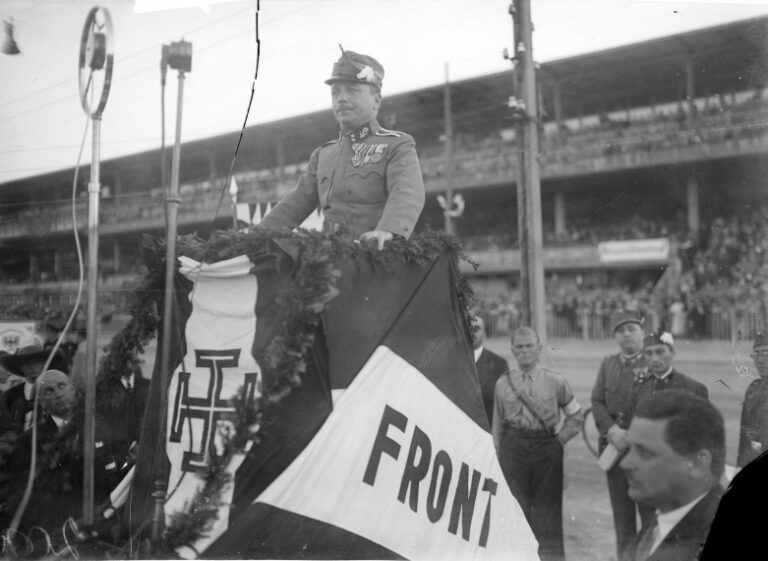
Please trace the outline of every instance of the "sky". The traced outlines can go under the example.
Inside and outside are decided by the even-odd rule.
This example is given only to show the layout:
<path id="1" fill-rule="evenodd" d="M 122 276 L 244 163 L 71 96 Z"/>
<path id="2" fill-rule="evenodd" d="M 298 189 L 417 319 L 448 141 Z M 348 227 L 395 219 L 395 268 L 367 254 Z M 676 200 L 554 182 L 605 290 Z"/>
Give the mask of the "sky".
<path id="1" fill-rule="evenodd" d="M 512 24 L 507 0 L 262 0 L 258 5 L 261 55 L 253 105 L 247 123 L 253 125 L 330 107 L 330 91 L 324 83 L 340 53 L 339 46 L 376 57 L 385 67 L 383 95 L 400 93 L 441 83 L 509 69 L 510 63 L 501 56 L 504 48 L 512 49 Z M 160 147 L 161 133 L 161 96 L 159 62 L 162 45 L 183 39 L 192 43 L 192 71 L 184 76 L 182 142 L 240 130 L 244 120 L 256 68 L 255 0 L 100 0 L 112 18 L 114 63 L 112 81 L 102 119 L 100 151 L 102 160 Z M 80 103 L 78 58 L 81 36 L 88 12 L 96 3 L 78 0 L 36 1 L 0 0 L 0 19 L 14 19 L 14 37 L 22 53 L 14 56 L 0 54 L 0 183 L 75 166 L 88 119 Z M 768 0 L 731 1 L 603 0 L 532 0 L 534 59 L 541 63 L 740 19 L 768 15 Z M 166 93 L 166 144 L 174 141 L 178 85 L 178 73 L 169 69 Z M 91 132 L 87 133 L 83 162 L 91 162 Z M 100 94 L 102 72 L 98 72 L 96 96 Z"/>

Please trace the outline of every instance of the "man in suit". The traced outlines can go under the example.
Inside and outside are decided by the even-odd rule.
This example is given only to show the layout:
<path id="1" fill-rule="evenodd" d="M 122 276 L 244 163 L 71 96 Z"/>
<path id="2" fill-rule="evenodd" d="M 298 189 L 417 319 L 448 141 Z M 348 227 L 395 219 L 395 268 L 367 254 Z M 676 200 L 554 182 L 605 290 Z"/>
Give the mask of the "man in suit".
<path id="1" fill-rule="evenodd" d="M 646 365 L 643 354 L 644 328 L 644 319 L 638 311 L 620 310 L 611 316 L 611 330 L 621 352 L 603 358 L 591 395 L 592 413 L 600 435 L 599 451 L 602 455 L 609 445 L 617 452 L 613 465 L 606 469 L 606 474 L 616 536 L 617 554 L 621 553 L 637 534 L 636 503 L 628 496 L 628 485 L 624 471 L 619 468 L 617 459 L 629 449 L 626 435 L 637 401 L 637 391 L 639 387 L 639 375 L 645 371 Z M 639 507 L 641 520 L 646 520 L 652 513 L 652 509 Z"/>
<path id="2" fill-rule="evenodd" d="M 497 379 L 509 370 L 508 362 L 502 357 L 496 354 L 484 347 L 484 343 L 486 335 L 484 322 L 481 317 L 475 316 L 473 320 L 473 325 L 475 329 L 472 334 L 475 363 L 481 390 L 482 398 L 489 422 L 491 425 L 493 420 L 494 398 L 494 391 Z"/>
<path id="3" fill-rule="evenodd" d="M 631 448 L 619 464 L 627 475 L 630 498 L 655 508 L 655 513 L 624 552 L 624 561 L 696 561 L 705 541 L 723 491 L 719 483 L 725 464 L 725 428 L 722 416 L 712 404 L 691 392 L 683 390 L 668 390 L 654 393 L 639 402 L 626 436 Z"/>
<path id="4" fill-rule="evenodd" d="M 12 453 L 1 469 L 9 478 L 3 482 L 0 515 L 0 529 L 9 522 L 19 503 L 27 482 L 33 445 L 37 450 L 37 459 L 33 490 L 21 521 L 19 529 L 28 533 L 33 526 L 41 526 L 56 540 L 68 518 L 78 519 L 81 515 L 83 500 L 83 412 L 75 386 L 66 374 L 57 370 L 46 370 L 35 381 L 40 407 L 35 440 L 32 429 L 26 430 L 16 442 Z M 115 459 L 106 437 L 109 432 L 97 416 L 94 449 L 94 500 L 97 506 L 108 497 L 109 493 L 119 481 Z M 33 543 L 35 548 L 46 544 Z"/>
<path id="5" fill-rule="evenodd" d="M 737 458 L 737 467 L 743 467 L 768 449 L 768 333 L 760 332 L 755 337 L 752 355 L 759 378 L 753 381 L 746 390 L 741 416 L 739 444 Z"/>
<path id="6" fill-rule="evenodd" d="M 1 431 L 13 430 L 20 433 L 30 426 L 35 392 L 35 382 L 42 372 L 50 352 L 36 336 L 23 341 L 14 353 L 0 357 L 0 364 L 9 372 L 23 377 L 25 382 L 9 389 L 4 395 L 5 402 L 10 418 L 10 426 L 0 427 Z M 62 351 L 57 351 L 50 363 L 60 363 L 65 359 Z"/>
<path id="7" fill-rule="evenodd" d="M 383 66 L 372 57 L 342 49 L 342 55 L 334 65 L 332 75 L 325 83 L 331 86 L 332 111 L 341 129 L 338 138 L 326 142 L 311 154 L 307 171 L 302 175 L 296 187 L 260 222 L 262 228 L 296 228 L 318 207 L 324 214 L 323 231 L 330 233 L 343 231 L 364 241 L 376 242 L 380 250 L 395 235 L 410 238 L 424 205 L 425 190 L 414 140 L 407 133 L 383 129 L 378 123 L 377 116 L 382 100 L 381 91 L 384 74 Z"/>
<path id="8" fill-rule="evenodd" d="M 141 368 L 138 362 L 133 362 L 125 376 L 107 376 L 98 380 L 96 389 L 98 398 L 96 408 L 106 430 L 105 441 L 109 444 L 121 474 L 126 473 L 133 463 L 133 453 L 138 442 L 149 389 L 150 381 L 143 377 Z"/>
<path id="9" fill-rule="evenodd" d="M 663 390 L 677 389 L 689 391 L 703 398 L 708 400 L 708 391 L 705 385 L 675 370 L 672 364 L 675 356 L 674 341 L 671 334 L 664 331 L 650 334 L 644 339 L 643 351 L 648 370 L 640 375 L 642 380 L 638 389 L 638 401 L 648 396 Z"/>

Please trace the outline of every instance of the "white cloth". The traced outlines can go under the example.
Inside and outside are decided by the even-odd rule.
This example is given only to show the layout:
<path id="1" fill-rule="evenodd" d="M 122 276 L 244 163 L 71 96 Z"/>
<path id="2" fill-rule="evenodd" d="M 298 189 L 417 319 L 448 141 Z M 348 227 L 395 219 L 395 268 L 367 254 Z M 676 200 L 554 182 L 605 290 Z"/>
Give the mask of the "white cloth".
<path id="1" fill-rule="evenodd" d="M 477 349 L 474 349 L 474 359 L 475 363 L 477 363 L 484 349 L 484 345 L 480 345 Z"/>

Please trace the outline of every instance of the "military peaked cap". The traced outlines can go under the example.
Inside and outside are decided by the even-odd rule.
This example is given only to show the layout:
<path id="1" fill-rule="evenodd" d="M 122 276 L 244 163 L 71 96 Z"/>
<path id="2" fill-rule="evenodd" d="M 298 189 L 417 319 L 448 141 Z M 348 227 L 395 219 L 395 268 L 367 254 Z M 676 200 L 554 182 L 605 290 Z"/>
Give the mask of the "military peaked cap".
<path id="1" fill-rule="evenodd" d="M 639 312 L 632 310 L 621 310 L 612 314 L 611 319 L 611 331 L 615 332 L 618 328 L 627 323 L 636 323 L 642 327 L 644 324 L 644 319 Z"/>
<path id="2" fill-rule="evenodd" d="M 342 53 L 340 57 L 333 67 L 332 76 L 324 82 L 329 85 L 340 81 L 372 84 L 381 90 L 384 76 L 384 70 L 381 64 L 372 57 L 342 49 Z"/>

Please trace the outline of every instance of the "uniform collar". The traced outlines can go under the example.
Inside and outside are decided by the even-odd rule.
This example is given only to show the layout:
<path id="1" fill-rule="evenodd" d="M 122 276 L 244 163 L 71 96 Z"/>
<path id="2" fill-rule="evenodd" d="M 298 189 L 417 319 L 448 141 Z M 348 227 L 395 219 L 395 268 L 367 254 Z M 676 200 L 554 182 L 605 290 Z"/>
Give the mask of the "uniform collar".
<path id="1" fill-rule="evenodd" d="M 340 142 L 345 135 L 349 138 L 352 143 L 360 142 L 365 139 L 365 138 L 374 134 L 381 128 L 376 119 L 374 119 L 351 132 L 345 134 L 340 131 L 339 138 Z"/>
<path id="2" fill-rule="evenodd" d="M 621 352 L 619 355 L 622 365 L 630 365 L 636 363 L 642 355 L 642 350 L 632 355 L 627 355 Z"/>

